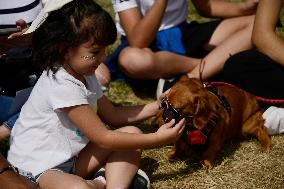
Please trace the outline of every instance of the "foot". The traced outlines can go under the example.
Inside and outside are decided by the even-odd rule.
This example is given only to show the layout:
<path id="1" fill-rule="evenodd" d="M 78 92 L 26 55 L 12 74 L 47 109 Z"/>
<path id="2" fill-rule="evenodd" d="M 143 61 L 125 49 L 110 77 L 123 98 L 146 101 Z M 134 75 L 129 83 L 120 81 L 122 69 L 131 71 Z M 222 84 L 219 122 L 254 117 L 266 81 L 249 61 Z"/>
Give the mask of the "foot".
<path id="1" fill-rule="evenodd" d="M 150 181 L 146 173 L 140 169 L 139 169 L 136 174 L 129 187 L 129 188 L 134 189 L 150 189 Z M 105 170 L 106 169 L 102 168 L 96 173 L 95 173 L 94 177 L 97 178 L 101 176 L 104 178 L 105 178 Z"/>

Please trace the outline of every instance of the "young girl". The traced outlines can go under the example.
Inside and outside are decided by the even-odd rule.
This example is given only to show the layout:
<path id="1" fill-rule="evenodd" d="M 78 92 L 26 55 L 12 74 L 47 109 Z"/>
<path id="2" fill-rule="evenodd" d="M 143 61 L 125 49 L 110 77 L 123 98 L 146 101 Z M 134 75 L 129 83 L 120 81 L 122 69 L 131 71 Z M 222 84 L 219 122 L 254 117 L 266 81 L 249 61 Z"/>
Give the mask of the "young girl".
<path id="1" fill-rule="evenodd" d="M 116 40 L 116 29 L 111 16 L 92 0 L 68 0 L 60 1 L 54 0 L 45 6 L 44 11 L 48 16 L 41 14 L 41 18 L 46 18 L 46 21 L 40 20 L 41 25 L 34 31 L 33 40 L 35 52 L 35 59 L 44 69 L 28 100 L 22 109 L 21 113 L 11 134 L 11 145 L 8 155 L 9 163 L 18 168 L 19 173 L 38 183 L 42 189 L 60 189 L 64 188 L 73 189 L 128 188 L 138 169 L 142 149 L 172 143 L 181 135 L 184 127 L 184 119 L 174 126 L 174 120 L 164 125 L 155 133 L 143 134 L 138 128 L 131 126 L 119 127 L 126 124 L 153 116 L 157 113 L 159 106 L 158 102 L 132 107 L 114 107 L 111 103 L 103 94 L 94 75 L 95 71 L 105 56 L 105 47 Z M 105 178 L 90 180 L 84 179 L 92 176 L 101 166 L 105 166 Z M 105 124 L 119 128 L 115 130 L 109 130 Z"/>

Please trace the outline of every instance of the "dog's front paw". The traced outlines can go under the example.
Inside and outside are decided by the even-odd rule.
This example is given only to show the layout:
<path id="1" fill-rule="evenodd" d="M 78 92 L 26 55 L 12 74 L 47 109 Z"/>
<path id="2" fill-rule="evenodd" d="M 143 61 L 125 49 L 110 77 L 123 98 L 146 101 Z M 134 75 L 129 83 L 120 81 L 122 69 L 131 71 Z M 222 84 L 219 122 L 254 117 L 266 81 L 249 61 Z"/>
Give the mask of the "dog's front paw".
<path id="1" fill-rule="evenodd" d="M 212 164 L 214 163 L 208 160 L 202 160 L 201 162 L 203 167 L 207 169 L 212 169 L 214 165 Z"/>
<path id="2" fill-rule="evenodd" d="M 271 142 L 267 142 L 269 143 L 262 144 L 261 151 L 262 152 L 266 152 L 270 150 L 272 146 Z"/>

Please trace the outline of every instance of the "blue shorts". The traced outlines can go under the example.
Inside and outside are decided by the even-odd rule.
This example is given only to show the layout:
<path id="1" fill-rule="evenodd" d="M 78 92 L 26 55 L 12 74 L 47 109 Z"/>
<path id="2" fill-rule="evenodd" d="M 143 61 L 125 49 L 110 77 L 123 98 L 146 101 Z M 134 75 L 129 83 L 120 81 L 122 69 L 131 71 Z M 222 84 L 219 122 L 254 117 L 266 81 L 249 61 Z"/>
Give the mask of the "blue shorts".
<path id="1" fill-rule="evenodd" d="M 9 110 L 10 110 L 13 103 L 14 99 L 15 98 L 11 97 L 0 95 L 0 123 L 3 123 L 7 128 L 11 130 L 13 127 L 19 115 L 20 110 L 17 111 L 13 113 L 10 113 Z"/>
<path id="2" fill-rule="evenodd" d="M 204 45 L 209 41 L 215 30 L 221 22 L 221 20 L 217 20 L 204 23 L 198 23 L 194 21 L 190 23 L 184 22 L 175 27 L 165 30 L 158 32 L 154 41 L 150 44 L 149 48 L 154 52 L 161 51 L 167 51 L 191 57 L 200 58 L 204 57 L 208 52 L 204 49 Z M 118 58 L 120 53 L 123 49 L 129 45 L 128 41 L 126 36 L 121 36 L 121 42 L 119 46 L 109 55 L 108 55 L 103 63 L 108 67 L 111 73 L 111 80 L 123 80 L 128 79 L 120 70 L 118 64 Z"/>
<path id="3" fill-rule="evenodd" d="M 20 113 L 17 113 L 15 114 L 8 119 L 8 120 L 3 122 L 3 125 L 9 129 L 9 130 L 13 130 L 12 129 L 15 123 L 18 118 Z"/>

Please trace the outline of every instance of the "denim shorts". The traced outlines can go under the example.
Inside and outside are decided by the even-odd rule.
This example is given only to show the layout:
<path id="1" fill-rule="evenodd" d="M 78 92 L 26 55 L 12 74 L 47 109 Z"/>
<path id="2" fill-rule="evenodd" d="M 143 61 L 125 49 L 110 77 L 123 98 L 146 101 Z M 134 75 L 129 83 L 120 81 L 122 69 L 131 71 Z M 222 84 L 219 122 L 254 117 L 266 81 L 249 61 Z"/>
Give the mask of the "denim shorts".
<path id="1" fill-rule="evenodd" d="M 13 97 L 3 96 L 5 95 L 0 95 L 0 123 L 3 123 L 7 128 L 11 130 L 13 127 L 19 115 L 20 108 L 19 110 L 16 110 L 19 112 L 15 112 L 13 113 L 8 111 L 11 109 L 14 99 Z"/>
<path id="2" fill-rule="evenodd" d="M 3 122 L 9 119 L 13 114 L 12 115 L 9 111 L 11 108 L 14 101 L 14 97 L 4 96 L 5 95 L 0 95 L 0 122 Z"/>
<path id="3" fill-rule="evenodd" d="M 41 175 L 42 176 L 46 171 L 50 171 L 50 170 L 54 171 L 58 171 L 66 173 L 73 174 L 75 173 L 75 164 L 77 157 L 73 157 L 71 158 L 65 162 L 59 165 L 45 171 L 35 176 L 30 172 L 22 170 L 18 168 L 15 168 L 19 174 L 23 176 L 32 182 L 37 183 Z"/>
<path id="4" fill-rule="evenodd" d="M 9 129 L 9 130 L 13 130 L 12 129 L 15 123 L 18 118 L 20 113 L 17 113 L 15 114 L 8 119 L 7 121 L 3 122 L 3 125 Z"/>

